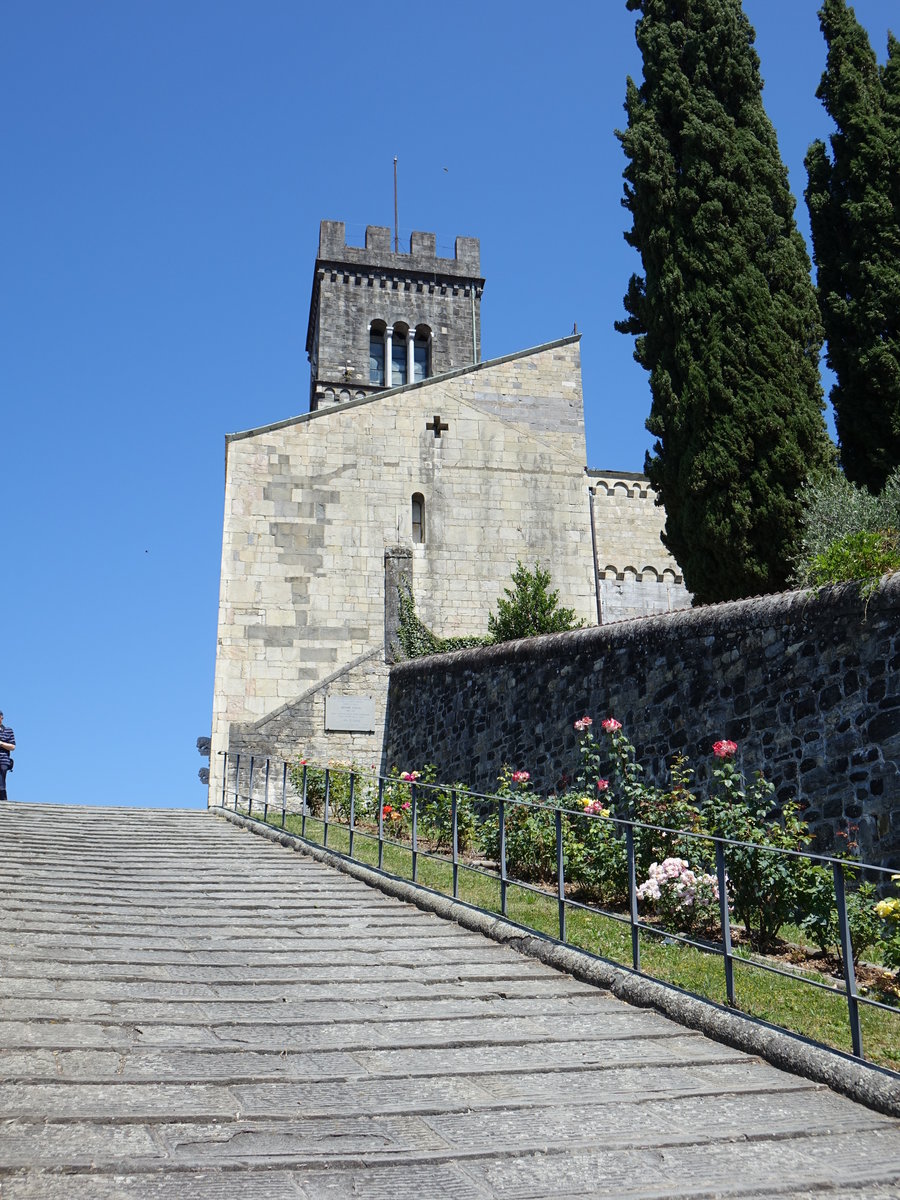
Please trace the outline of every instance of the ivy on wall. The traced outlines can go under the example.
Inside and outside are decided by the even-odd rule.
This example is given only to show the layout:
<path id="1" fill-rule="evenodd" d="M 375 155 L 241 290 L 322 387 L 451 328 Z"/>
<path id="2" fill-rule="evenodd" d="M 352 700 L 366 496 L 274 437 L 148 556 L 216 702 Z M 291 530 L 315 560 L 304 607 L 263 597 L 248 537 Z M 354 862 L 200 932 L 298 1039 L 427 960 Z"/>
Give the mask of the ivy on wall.
<path id="1" fill-rule="evenodd" d="M 490 644 L 493 639 L 487 636 L 481 637 L 476 636 L 443 638 L 434 633 L 417 615 L 415 609 L 415 601 L 409 586 L 401 585 L 398 590 L 400 617 L 398 631 L 399 648 L 404 658 L 409 659 L 461 649 Z"/>

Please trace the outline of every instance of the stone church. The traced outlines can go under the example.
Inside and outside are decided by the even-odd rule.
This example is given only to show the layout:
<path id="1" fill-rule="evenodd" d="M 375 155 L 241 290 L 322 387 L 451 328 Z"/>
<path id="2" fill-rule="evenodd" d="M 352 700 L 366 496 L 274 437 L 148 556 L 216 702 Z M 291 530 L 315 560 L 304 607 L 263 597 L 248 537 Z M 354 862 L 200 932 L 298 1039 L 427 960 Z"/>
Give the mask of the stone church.
<path id="1" fill-rule="evenodd" d="M 307 342 L 311 370 L 309 412 L 227 436 L 224 524 L 210 772 L 211 801 L 222 794 L 221 752 L 380 763 L 400 584 L 411 588 L 419 617 L 440 636 L 480 635 L 518 560 L 548 568 L 561 600 L 589 625 L 683 607 L 690 601 L 677 566 L 659 541 L 663 518 L 643 475 L 587 469 L 578 335 L 482 362 L 480 246 L 477 238 L 456 238 L 454 258 L 438 257 L 434 234 L 413 232 L 408 253 L 392 246 L 388 228 L 368 227 L 364 247 L 347 246 L 343 222 L 322 221 L 313 279 Z"/>

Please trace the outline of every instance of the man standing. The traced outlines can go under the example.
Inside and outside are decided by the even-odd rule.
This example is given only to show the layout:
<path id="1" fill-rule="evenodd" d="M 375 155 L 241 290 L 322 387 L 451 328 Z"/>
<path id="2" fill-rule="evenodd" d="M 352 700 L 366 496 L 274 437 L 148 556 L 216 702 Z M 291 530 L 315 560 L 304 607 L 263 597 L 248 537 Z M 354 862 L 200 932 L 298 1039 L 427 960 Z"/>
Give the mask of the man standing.
<path id="1" fill-rule="evenodd" d="M 6 782 L 7 772 L 12 768 L 13 762 L 11 754 L 15 747 L 15 736 L 12 729 L 4 725 L 2 711 L 0 711 L 0 802 L 7 801 Z"/>

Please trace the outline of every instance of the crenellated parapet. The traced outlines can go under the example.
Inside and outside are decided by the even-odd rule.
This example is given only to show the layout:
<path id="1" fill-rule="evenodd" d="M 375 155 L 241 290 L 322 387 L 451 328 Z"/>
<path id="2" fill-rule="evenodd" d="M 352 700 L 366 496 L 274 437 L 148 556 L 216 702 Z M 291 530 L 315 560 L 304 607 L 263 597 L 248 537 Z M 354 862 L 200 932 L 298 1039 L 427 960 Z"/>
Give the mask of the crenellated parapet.
<path id="1" fill-rule="evenodd" d="M 668 567 L 661 570 L 649 564 L 639 569 L 629 564 L 622 567 L 608 564 L 598 570 L 600 579 L 617 580 L 621 582 L 647 582 L 669 584 L 683 584 L 683 577 L 678 570 L 672 567 Z"/>
<path id="2" fill-rule="evenodd" d="M 646 476 L 638 473 L 620 471 L 615 473 L 587 468 L 586 473 L 590 485 L 594 490 L 595 496 L 612 498 L 655 501 L 655 495 Z"/>
<path id="3" fill-rule="evenodd" d="M 332 263 L 347 267 L 362 267 L 418 273 L 429 271 L 452 278 L 459 278 L 484 284 L 480 274 L 480 240 L 472 237 L 456 237 L 453 258 L 438 256 L 436 250 L 436 235 L 432 232 L 412 231 L 408 250 L 393 251 L 391 233 L 388 227 L 367 226 L 364 247 L 347 245 L 345 223 L 341 221 L 321 221 L 317 266 Z"/>
<path id="4" fill-rule="evenodd" d="M 665 516 L 647 477 L 640 473 L 587 470 L 586 475 L 592 495 L 597 549 L 597 572 L 603 622 L 641 613 L 646 614 L 671 611 L 688 606 L 691 600 L 678 565 L 661 540 Z"/>

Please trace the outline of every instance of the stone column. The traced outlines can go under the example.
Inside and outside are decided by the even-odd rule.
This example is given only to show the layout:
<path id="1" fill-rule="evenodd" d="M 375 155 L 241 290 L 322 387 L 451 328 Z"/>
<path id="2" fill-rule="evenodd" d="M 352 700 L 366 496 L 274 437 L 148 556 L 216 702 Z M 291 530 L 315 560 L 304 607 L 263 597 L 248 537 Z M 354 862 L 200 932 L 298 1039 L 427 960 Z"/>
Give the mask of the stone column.
<path id="1" fill-rule="evenodd" d="M 385 372 L 384 379 L 386 388 L 392 387 L 392 342 L 393 330 L 389 325 L 385 332 Z"/>
<path id="2" fill-rule="evenodd" d="M 389 663 L 402 660 L 403 656 L 398 643 L 398 634 L 400 622 L 400 602 L 399 591 L 401 587 L 407 592 L 412 593 L 412 550 L 407 547 L 392 547 L 385 549 L 384 559 L 385 571 L 385 636 L 384 643 L 385 661 Z"/>
<path id="3" fill-rule="evenodd" d="M 410 327 L 407 334 L 407 383 L 413 383 L 415 370 L 414 365 L 414 346 L 415 334 L 414 330 Z"/>

